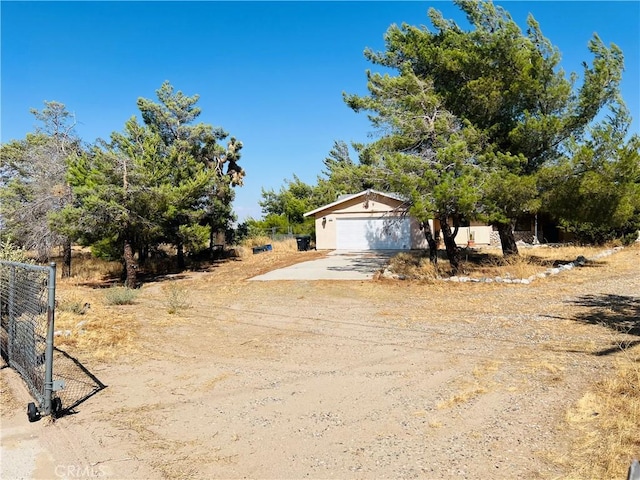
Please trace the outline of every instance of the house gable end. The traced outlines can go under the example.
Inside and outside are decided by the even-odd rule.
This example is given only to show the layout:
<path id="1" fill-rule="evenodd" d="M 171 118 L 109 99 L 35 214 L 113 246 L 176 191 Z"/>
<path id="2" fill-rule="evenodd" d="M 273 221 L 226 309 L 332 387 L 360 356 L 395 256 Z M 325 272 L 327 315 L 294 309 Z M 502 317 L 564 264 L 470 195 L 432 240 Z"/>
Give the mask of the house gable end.
<path id="1" fill-rule="evenodd" d="M 403 214 L 406 210 L 406 202 L 396 195 L 383 193 L 372 190 L 368 190 L 352 195 L 348 196 L 309 212 L 305 213 L 304 216 L 313 216 L 316 218 L 332 214 L 349 213 L 365 213 L 369 214 L 396 211 Z"/>

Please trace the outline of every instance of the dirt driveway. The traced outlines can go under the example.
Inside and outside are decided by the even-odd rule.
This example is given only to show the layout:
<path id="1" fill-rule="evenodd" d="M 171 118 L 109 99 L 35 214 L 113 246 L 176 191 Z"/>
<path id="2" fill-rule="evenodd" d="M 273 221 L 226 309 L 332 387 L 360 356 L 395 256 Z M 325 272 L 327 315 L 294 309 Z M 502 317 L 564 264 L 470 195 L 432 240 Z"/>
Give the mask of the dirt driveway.
<path id="1" fill-rule="evenodd" d="M 387 250 L 382 251 L 363 251 L 359 252 L 343 251 L 333 251 L 321 258 L 298 263 L 285 267 L 273 270 L 249 279 L 256 281 L 293 280 L 369 280 L 389 263 L 390 258 L 398 252 Z"/>
<path id="2" fill-rule="evenodd" d="M 107 386 L 61 419 L 28 424 L 23 408 L 29 400 L 9 369 L 1 370 L 3 388 L 15 397 L 2 412 L 3 431 L 10 424 L 12 436 L 3 438 L 3 455 L 20 455 L 20 445 L 28 444 L 34 462 L 24 478 L 225 478 L 342 478 L 471 478 L 556 478 L 563 475 L 562 457 L 567 453 L 572 432 L 563 424 L 567 408 L 577 402 L 591 383 L 609 373 L 620 342 L 639 339 L 593 323 L 605 303 L 585 300 L 625 296 L 640 303 L 640 250 L 626 249 L 593 265 L 525 285 L 435 284 L 377 281 L 370 282 L 298 281 L 248 282 L 256 274 L 231 264 L 178 280 L 190 293 L 193 307 L 180 316 L 164 314 L 162 284 L 145 285 L 137 305 L 120 307 L 134 313 L 139 348 L 113 361 L 86 360 L 84 365 Z"/>

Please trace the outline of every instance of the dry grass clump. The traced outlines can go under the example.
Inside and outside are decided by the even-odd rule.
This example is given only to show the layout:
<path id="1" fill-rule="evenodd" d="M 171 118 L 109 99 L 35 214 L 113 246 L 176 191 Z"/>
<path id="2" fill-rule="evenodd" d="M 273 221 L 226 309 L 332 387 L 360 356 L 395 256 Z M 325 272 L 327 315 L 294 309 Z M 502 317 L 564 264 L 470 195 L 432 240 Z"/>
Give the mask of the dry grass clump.
<path id="1" fill-rule="evenodd" d="M 100 289 L 74 285 L 69 283 L 61 283 L 56 293 L 57 304 L 55 318 L 55 332 L 54 345 L 68 353 L 79 358 L 83 362 L 90 359 L 100 361 L 104 360 L 121 359 L 139 350 L 137 344 L 139 325 L 135 318 L 135 312 L 129 307 L 125 307 L 109 304 L 105 294 L 114 289 Z"/>
<path id="2" fill-rule="evenodd" d="M 413 278 L 427 280 L 434 280 L 440 276 L 440 268 L 432 263 L 428 256 L 420 252 L 402 252 L 392 258 L 389 265 L 389 270 L 399 275 L 409 278 Z"/>
<path id="3" fill-rule="evenodd" d="M 239 245 L 234 247 L 233 248 L 233 256 L 236 258 L 240 259 L 244 259 L 251 256 L 252 254 L 252 247 L 248 247 L 243 245 Z"/>
<path id="4" fill-rule="evenodd" d="M 298 250 L 297 245 L 297 238 L 288 238 L 275 243 L 275 247 L 278 251 L 285 252 L 294 252 Z"/>
<path id="5" fill-rule="evenodd" d="M 571 454 L 564 462 L 570 471 L 569 478 L 625 478 L 632 458 L 640 458 L 640 353 L 633 356 L 628 355 L 616 363 L 614 374 L 597 383 L 591 391 L 587 393 L 567 415 L 567 422 L 579 432 L 574 443 Z"/>
<path id="6" fill-rule="evenodd" d="M 136 351 L 136 343 L 139 327 L 134 317 L 129 311 L 116 306 L 107 305 L 101 291 L 87 288 L 60 292 L 58 305 L 55 318 L 55 329 L 56 335 L 54 341 L 55 346 L 73 355 L 79 355 L 83 359 L 108 360 L 122 357 Z M 72 308 L 60 308 L 60 304 L 65 305 L 79 305 L 81 302 L 83 307 L 79 310 Z"/>
<path id="7" fill-rule="evenodd" d="M 84 315 L 90 306 L 85 297 L 78 291 L 68 291 L 61 294 L 57 295 L 56 310 L 58 313 L 63 312 L 67 312 L 78 315 Z"/>
<path id="8" fill-rule="evenodd" d="M 440 410 L 452 408 L 459 405 L 473 401 L 481 395 L 490 392 L 496 383 L 490 378 L 494 373 L 498 371 L 502 362 L 487 360 L 481 362 L 475 366 L 471 373 L 472 378 L 463 379 L 460 384 L 461 390 L 445 400 L 439 402 L 435 407 Z"/>
<path id="9" fill-rule="evenodd" d="M 607 247 L 570 246 L 554 247 L 520 248 L 519 255 L 505 258 L 499 250 L 495 249 L 469 250 L 463 249 L 461 253 L 462 260 L 459 275 L 468 276 L 472 278 L 492 278 L 497 277 L 519 279 L 531 277 L 550 268 L 575 261 L 580 256 L 587 258 L 591 257 L 603 251 Z M 392 272 L 407 278 L 430 280 L 450 274 L 449 261 L 439 254 L 438 264 L 434 266 L 429 260 L 427 253 L 422 251 L 413 251 L 399 253 L 391 260 L 389 268 Z"/>
<path id="10" fill-rule="evenodd" d="M 471 387 L 453 395 L 448 399 L 437 404 L 436 408 L 440 410 L 452 408 L 458 405 L 466 403 L 471 401 L 475 399 L 481 395 L 486 393 L 490 390 L 483 386 L 477 385 L 478 386 Z"/>
<path id="11" fill-rule="evenodd" d="M 114 313 L 100 318 L 95 317 L 80 326 L 74 325 L 71 330 L 63 330 L 64 334 L 55 339 L 55 346 L 66 351 L 70 350 L 76 355 L 81 354 L 83 359 L 90 358 L 101 361 L 106 360 L 120 359 L 136 351 L 135 342 L 138 335 L 138 326 L 131 316 L 118 313 Z M 66 326 L 62 323 L 61 327 Z"/>
<path id="12" fill-rule="evenodd" d="M 138 291 L 130 288 L 124 287 L 116 286 L 105 290 L 104 296 L 106 305 L 129 305 L 133 304 L 138 294 Z"/>
<path id="13" fill-rule="evenodd" d="M 296 238 L 291 238 L 275 241 L 266 236 L 258 236 L 244 239 L 240 246 L 251 250 L 252 248 L 267 245 L 271 245 L 274 251 L 287 252 L 297 251 L 297 242 Z"/>
<path id="14" fill-rule="evenodd" d="M 546 259 L 531 255 L 526 251 L 517 256 L 505 257 L 490 254 L 480 258 L 474 262 L 465 262 L 465 269 L 470 270 L 470 275 L 476 277 L 481 276 L 485 276 L 489 277 L 498 276 L 510 278 L 527 278 L 553 266 L 555 260 Z M 575 257 L 565 262 L 567 263 L 575 259 Z"/>
<path id="15" fill-rule="evenodd" d="M 172 282 L 162 288 L 165 295 L 165 305 L 169 314 L 177 314 L 192 307 L 189 297 L 189 292 L 186 288 L 179 286 L 176 282 Z"/>
<path id="16" fill-rule="evenodd" d="M 271 244 L 274 242 L 267 236 L 253 236 L 255 237 L 250 237 L 243 240 L 240 245 L 247 248 L 252 249 L 250 248 Z"/>
<path id="17" fill-rule="evenodd" d="M 282 253 L 289 253 L 297 251 L 297 242 L 296 238 L 290 238 L 274 241 L 266 236 L 257 236 L 243 240 L 240 245 L 233 247 L 234 252 L 236 257 L 243 259 L 253 255 L 253 248 L 267 245 L 271 245 L 271 251 Z"/>
<path id="18" fill-rule="evenodd" d="M 96 281 L 101 281 L 106 278 L 110 278 L 119 276 L 122 270 L 122 264 L 118 261 L 109 261 L 97 258 L 87 251 L 74 251 L 71 265 L 72 277 L 69 281 L 77 282 Z M 62 264 L 62 258 L 53 259 L 60 265 Z M 62 268 L 58 268 L 59 274 Z"/>

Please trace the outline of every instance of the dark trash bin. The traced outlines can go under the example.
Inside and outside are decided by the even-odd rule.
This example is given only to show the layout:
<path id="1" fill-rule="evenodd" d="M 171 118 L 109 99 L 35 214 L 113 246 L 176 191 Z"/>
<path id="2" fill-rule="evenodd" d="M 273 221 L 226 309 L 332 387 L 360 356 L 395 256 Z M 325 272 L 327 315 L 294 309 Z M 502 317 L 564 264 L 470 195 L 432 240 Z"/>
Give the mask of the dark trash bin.
<path id="1" fill-rule="evenodd" d="M 272 250 L 272 245 L 270 244 L 265 244 L 267 245 L 257 246 L 252 248 L 253 254 L 255 254 L 270 251 Z"/>
<path id="2" fill-rule="evenodd" d="M 300 236 L 296 237 L 298 251 L 306 251 L 310 249 L 310 243 L 311 237 L 309 236 Z"/>

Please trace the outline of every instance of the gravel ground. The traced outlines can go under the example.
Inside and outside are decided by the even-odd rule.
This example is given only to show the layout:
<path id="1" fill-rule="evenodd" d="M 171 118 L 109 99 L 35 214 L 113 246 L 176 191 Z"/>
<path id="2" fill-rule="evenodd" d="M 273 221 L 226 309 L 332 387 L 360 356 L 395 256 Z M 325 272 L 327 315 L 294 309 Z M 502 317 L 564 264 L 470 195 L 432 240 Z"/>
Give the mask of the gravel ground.
<path id="1" fill-rule="evenodd" d="M 179 281 L 190 293 L 192 307 L 181 316 L 168 316 L 161 310 L 162 285 L 145 285 L 134 313 L 140 328 L 140 352 L 114 362 L 87 361 L 87 366 L 108 387 L 78 406 L 73 414 L 51 423 L 26 424 L 23 411 L 2 411 L 3 425 L 12 421 L 14 443 L 37 436 L 41 451 L 28 478 L 54 478 L 64 466 L 90 467 L 84 472 L 107 478 L 554 478 L 566 476 L 562 460 L 569 450 L 572 433 L 563 420 L 567 409 L 579 400 L 592 383 L 610 372 L 620 344 L 639 338 L 616 330 L 625 322 L 638 322 L 622 307 L 640 303 L 640 249 L 634 247 L 529 285 L 425 283 L 382 280 L 364 282 L 246 282 L 255 271 L 245 272 L 237 265 L 192 275 Z M 2 369 L 3 382 L 15 381 Z M 3 437 L 3 466 L 7 444 Z"/>

